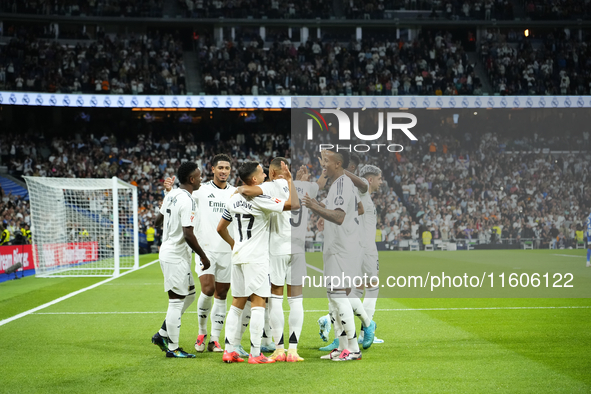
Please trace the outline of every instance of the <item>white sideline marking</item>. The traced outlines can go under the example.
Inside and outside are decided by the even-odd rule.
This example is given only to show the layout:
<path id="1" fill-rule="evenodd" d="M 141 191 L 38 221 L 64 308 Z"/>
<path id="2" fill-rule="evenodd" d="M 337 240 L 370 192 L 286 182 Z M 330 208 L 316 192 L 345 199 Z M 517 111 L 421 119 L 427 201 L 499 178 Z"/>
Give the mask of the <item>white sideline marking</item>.
<path id="1" fill-rule="evenodd" d="M 581 255 L 581 256 L 570 255 L 562 254 L 554 254 L 552 255 L 558 256 L 569 257 L 580 258 L 581 260 L 586 256 Z"/>
<path id="2" fill-rule="evenodd" d="M 121 274 L 117 277 L 112 277 L 87 287 L 76 291 L 56 299 L 47 303 L 34 308 L 11 317 L 0 321 L 0 326 L 2 326 L 13 321 L 31 314 L 48 307 L 56 304 L 62 301 L 89 290 L 93 289 L 99 286 L 121 277 L 133 272 L 137 272 L 137 271 L 153 264 L 160 260 L 154 260 L 138 268 L 138 270 L 133 270 L 127 271 Z"/>
<path id="3" fill-rule="evenodd" d="M 309 264 L 306 264 L 306 266 L 318 272 L 323 273 L 323 270 L 320 269 L 316 267 Z"/>
<path id="4" fill-rule="evenodd" d="M 497 307 L 463 308 L 410 308 L 388 309 L 376 309 L 376 312 L 386 312 L 399 311 L 403 312 L 424 311 L 460 311 L 483 310 L 525 310 L 548 309 L 590 309 L 591 306 L 549 306 L 547 307 Z M 166 311 L 152 311 L 140 312 L 134 311 L 126 312 L 115 311 L 111 312 L 49 312 L 33 313 L 36 315 L 107 315 L 111 314 L 115 315 L 136 314 L 166 314 Z M 328 310 L 305 310 L 306 313 L 326 313 Z M 196 314 L 198 311 L 188 311 L 184 313 Z M 285 313 L 289 313 L 289 311 L 285 311 Z"/>

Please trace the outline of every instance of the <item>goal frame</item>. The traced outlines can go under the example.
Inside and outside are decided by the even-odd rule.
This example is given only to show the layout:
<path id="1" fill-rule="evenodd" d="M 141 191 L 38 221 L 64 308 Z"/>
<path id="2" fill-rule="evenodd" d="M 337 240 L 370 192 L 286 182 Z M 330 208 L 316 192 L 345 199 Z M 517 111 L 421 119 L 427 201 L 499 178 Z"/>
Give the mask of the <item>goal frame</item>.
<path id="1" fill-rule="evenodd" d="M 120 276 L 122 269 L 129 270 L 137 270 L 139 266 L 139 238 L 138 195 L 136 186 L 123 181 L 115 176 L 110 179 L 106 178 L 64 178 L 42 177 L 23 176 L 29 188 L 35 183 L 48 187 L 65 190 L 106 190 L 110 191 L 113 209 L 112 214 L 113 227 L 109 230 L 113 232 L 113 267 L 102 268 L 98 270 L 107 271 L 112 270 L 113 274 L 100 273 L 88 274 L 83 271 L 97 270 L 97 268 L 73 268 L 67 265 L 52 272 L 48 272 L 41 268 L 41 262 L 36 248 L 47 244 L 39 241 L 40 237 L 34 229 L 38 229 L 44 223 L 33 213 L 44 209 L 38 206 L 39 202 L 33 197 L 33 193 L 29 193 L 31 213 L 33 259 L 36 271 L 34 276 L 42 278 L 87 277 L 116 277 Z M 121 253 L 120 234 L 122 227 L 119 218 L 119 189 L 131 189 L 133 225 L 132 243 L 133 253 L 133 267 L 121 268 Z M 100 181 L 104 186 L 99 187 L 83 186 L 84 182 L 90 180 Z M 80 183 L 80 186 L 58 185 L 61 180 L 65 184 Z M 105 187 L 108 181 L 110 187 Z M 66 274 L 66 272 L 75 272 Z"/>

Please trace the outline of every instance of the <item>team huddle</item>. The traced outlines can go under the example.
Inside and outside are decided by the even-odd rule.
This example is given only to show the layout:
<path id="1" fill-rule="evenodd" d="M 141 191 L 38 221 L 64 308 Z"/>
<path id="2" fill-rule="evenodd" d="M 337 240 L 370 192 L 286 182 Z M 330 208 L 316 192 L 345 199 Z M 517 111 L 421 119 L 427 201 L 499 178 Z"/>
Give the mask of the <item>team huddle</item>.
<path id="1" fill-rule="evenodd" d="M 325 233 L 323 256 L 325 277 L 377 277 L 379 266 L 375 241 L 376 211 L 370 195 L 381 186 L 381 171 L 376 166 L 366 165 L 355 175 L 359 160 L 344 152 L 322 151 L 321 164 L 324 171 L 317 181 L 311 182 L 307 167 L 301 166 L 293 182 L 287 158 L 276 158 L 270 163 L 267 176 L 258 162 L 245 162 L 236 170 L 244 185 L 237 188 L 227 184 L 232 169 L 230 156 L 219 154 L 212 159 L 213 179 L 201 185 L 201 172 L 194 162 L 185 162 L 179 167 L 177 175 L 180 186 L 173 190 L 174 177 L 165 180 L 166 195 L 155 224 L 163 226 L 160 259 L 169 304 L 165 320 L 152 340 L 169 358 L 196 358 L 179 347 L 181 317 L 197 297 L 191 266 L 191 251 L 195 252 L 195 265 L 201 289 L 197 304 L 199 331 L 195 346 L 196 352 L 220 352 L 225 363 L 244 362 L 247 357 L 250 364 L 303 361 L 297 351 L 304 320 L 302 286 L 307 270 L 305 256 L 305 240 L 309 211 L 314 212 L 320 219 L 318 225 Z M 337 361 L 361 360 L 360 344 L 365 349 L 374 344 L 376 324 L 373 320 L 378 290 L 368 282 L 356 288 L 350 282 L 327 283 L 328 315 L 319 320 L 321 338 L 326 341 L 332 324 L 336 339 L 324 349 L 331 352 L 322 358 Z M 284 338 L 285 325 L 283 302 L 285 286 L 290 310 L 288 322 L 287 351 Z M 240 345 L 246 328 L 250 325 L 250 353 Z M 321 202 L 316 200 L 319 192 L 330 182 L 327 198 Z M 230 309 L 226 308 L 226 296 L 231 287 L 233 297 Z M 359 338 L 355 326 L 355 315 L 362 323 Z M 220 343 L 221 330 L 225 326 L 224 350 Z M 206 330 L 211 315 L 211 331 Z"/>

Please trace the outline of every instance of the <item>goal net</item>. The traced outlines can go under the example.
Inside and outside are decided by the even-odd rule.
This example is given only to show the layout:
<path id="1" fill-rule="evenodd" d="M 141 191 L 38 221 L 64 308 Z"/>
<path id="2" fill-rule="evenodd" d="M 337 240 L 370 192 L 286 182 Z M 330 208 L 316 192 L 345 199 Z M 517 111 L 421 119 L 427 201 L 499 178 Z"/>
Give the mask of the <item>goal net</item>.
<path id="1" fill-rule="evenodd" d="M 139 264 L 137 188 L 115 177 L 111 179 L 89 179 L 33 177 L 25 176 L 30 198 L 33 256 L 37 277 L 106 276 L 118 276 L 122 270 L 137 269 Z"/>

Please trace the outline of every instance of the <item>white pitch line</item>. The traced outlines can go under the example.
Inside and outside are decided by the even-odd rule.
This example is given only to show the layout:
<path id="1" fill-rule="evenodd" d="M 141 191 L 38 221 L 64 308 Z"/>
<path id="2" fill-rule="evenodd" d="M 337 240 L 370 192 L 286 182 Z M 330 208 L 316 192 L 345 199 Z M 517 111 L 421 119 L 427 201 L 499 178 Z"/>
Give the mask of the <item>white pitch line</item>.
<path id="1" fill-rule="evenodd" d="M 318 272 L 323 273 L 323 270 L 320 269 L 316 267 L 309 264 L 306 264 L 306 266 Z"/>
<path id="2" fill-rule="evenodd" d="M 552 255 L 566 257 L 571 257 L 578 258 L 582 260 L 585 256 L 581 255 L 581 256 L 568 255 L 564 254 L 554 254 Z"/>
<path id="3" fill-rule="evenodd" d="M 0 321 L 0 326 L 2 326 L 18 319 L 34 313 L 41 310 L 84 292 L 95 288 L 109 282 L 133 272 L 137 272 L 137 271 L 153 264 L 160 260 L 154 260 L 144 265 L 136 270 L 131 270 L 121 274 L 117 277 L 112 277 L 87 287 L 68 294 L 47 303 L 26 311 L 19 314 L 6 319 Z"/>
<path id="4" fill-rule="evenodd" d="M 559 306 L 537 307 L 533 306 L 531 307 L 497 307 L 463 308 L 409 308 L 387 309 L 376 309 L 376 312 L 404 312 L 427 311 L 462 311 L 485 310 L 528 310 L 551 309 L 590 309 L 591 306 Z M 166 314 L 166 311 L 150 311 L 140 312 L 134 311 L 126 312 L 115 311 L 111 312 L 49 312 L 33 313 L 36 315 L 114 315 L 137 314 Z M 305 310 L 306 313 L 326 313 L 328 310 Z M 196 314 L 196 311 L 188 311 L 184 313 Z M 285 311 L 285 313 L 289 313 L 289 311 Z"/>

